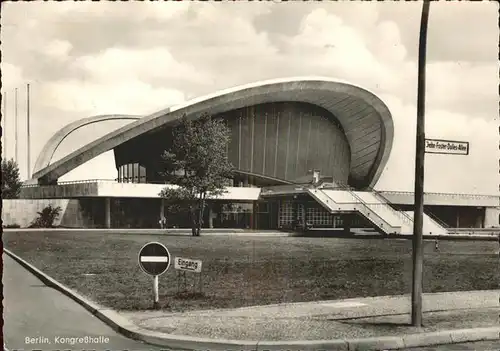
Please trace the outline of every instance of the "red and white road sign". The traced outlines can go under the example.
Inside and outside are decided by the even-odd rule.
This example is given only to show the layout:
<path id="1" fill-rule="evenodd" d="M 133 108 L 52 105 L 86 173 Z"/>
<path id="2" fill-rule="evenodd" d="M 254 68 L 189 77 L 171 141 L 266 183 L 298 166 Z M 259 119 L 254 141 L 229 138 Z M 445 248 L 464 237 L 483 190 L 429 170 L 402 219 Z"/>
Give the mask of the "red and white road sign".
<path id="1" fill-rule="evenodd" d="M 170 266 L 171 261 L 171 257 L 169 252 L 167 248 L 162 244 L 157 242 L 150 242 L 142 247 L 139 253 L 139 264 L 142 270 L 146 273 L 150 275 L 157 276 L 162 274 L 166 272 Z"/>

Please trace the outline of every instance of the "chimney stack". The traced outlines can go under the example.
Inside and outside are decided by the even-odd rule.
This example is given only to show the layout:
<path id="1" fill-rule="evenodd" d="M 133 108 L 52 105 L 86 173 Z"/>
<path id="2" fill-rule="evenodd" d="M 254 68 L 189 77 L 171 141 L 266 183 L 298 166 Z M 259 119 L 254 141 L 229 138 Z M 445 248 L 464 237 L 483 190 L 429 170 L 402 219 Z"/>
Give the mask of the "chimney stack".
<path id="1" fill-rule="evenodd" d="M 320 171 L 318 170 L 313 170 L 313 184 L 317 184 L 320 180 Z"/>

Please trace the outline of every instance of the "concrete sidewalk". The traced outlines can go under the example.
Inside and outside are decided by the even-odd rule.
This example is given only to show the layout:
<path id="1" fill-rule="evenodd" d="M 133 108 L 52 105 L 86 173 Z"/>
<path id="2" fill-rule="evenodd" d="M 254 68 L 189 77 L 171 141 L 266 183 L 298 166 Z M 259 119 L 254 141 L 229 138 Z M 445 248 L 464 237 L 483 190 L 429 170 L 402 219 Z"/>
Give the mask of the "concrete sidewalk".
<path id="1" fill-rule="evenodd" d="M 170 313 L 163 311 L 119 312 L 138 327 L 157 332 L 203 338 L 235 340 L 302 341 L 404 336 L 408 334 L 424 336 L 425 333 L 460 329 L 496 327 L 500 325 L 499 314 L 500 310 L 499 303 L 500 290 L 496 291 L 480 291 L 424 294 L 424 328 L 416 328 L 409 326 L 410 318 L 410 296 L 392 296 L 329 301 L 262 306 L 233 309 L 199 311 L 183 313 Z"/>

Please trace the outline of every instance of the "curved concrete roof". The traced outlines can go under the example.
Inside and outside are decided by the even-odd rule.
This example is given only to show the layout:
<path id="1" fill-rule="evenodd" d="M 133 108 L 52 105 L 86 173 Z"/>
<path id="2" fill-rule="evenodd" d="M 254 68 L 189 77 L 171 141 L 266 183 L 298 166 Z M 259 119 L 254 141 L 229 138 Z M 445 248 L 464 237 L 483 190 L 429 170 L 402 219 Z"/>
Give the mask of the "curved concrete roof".
<path id="1" fill-rule="evenodd" d="M 196 118 L 206 112 L 213 115 L 252 105 L 273 102 L 301 102 L 313 104 L 328 110 L 339 122 L 343 128 L 351 148 L 351 179 L 358 186 L 374 186 L 387 162 L 393 141 L 393 124 L 390 112 L 384 103 L 373 93 L 344 81 L 321 77 L 299 77 L 261 81 L 224 90 L 186 102 L 186 103 L 162 110 L 116 130 L 68 155 L 34 174 L 39 183 L 47 183 L 55 181 L 61 176 L 93 158 L 145 133 L 154 131 L 166 125 L 173 125 L 185 114 L 190 118 Z"/>
<path id="2" fill-rule="evenodd" d="M 36 161 L 33 172 L 37 172 L 49 166 L 53 156 L 60 145 L 70 134 L 83 127 L 92 124 L 113 120 L 137 120 L 141 118 L 141 116 L 124 115 L 99 115 L 78 120 L 65 126 L 55 133 L 43 147 Z"/>

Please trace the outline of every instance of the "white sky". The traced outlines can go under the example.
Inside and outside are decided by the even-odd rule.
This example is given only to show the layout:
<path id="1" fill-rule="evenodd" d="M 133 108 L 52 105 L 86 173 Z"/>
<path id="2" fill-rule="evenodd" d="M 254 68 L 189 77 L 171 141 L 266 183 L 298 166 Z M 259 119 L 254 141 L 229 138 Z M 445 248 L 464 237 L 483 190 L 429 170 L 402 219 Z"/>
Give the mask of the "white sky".
<path id="1" fill-rule="evenodd" d="M 395 137 L 390 159 L 377 186 L 381 190 L 413 191 L 416 105 L 418 37 L 421 3 L 391 2 L 268 3 L 246 2 L 34 2 L 2 2 L 2 93 L 8 93 L 6 137 L 9 157 L 14 157 L 14 89 L 19 88 L 19 157 L 22 176 L 27 177 L 25 111 L 26 83 L 31 83 L 31 167 L 45 143 L 58 129 L 77 119 L 104 113 L 148 114 L 167 106 L 222 89 L 263 79 L 307 75 L 334 77 L 344 79 L 374 92 L 387 104 L 393 115 L 395 127 Z M 470 156 L 426 155 L 426 191 L 489 194 L 498 194 L 499 175 L 498 120 L 498 7 L 496 2 L 431 2 L 428 38 L 426 137 L 470 142 Z M 60 180 L 116 177 L 113 153 L 109 152 L 78 168 Z M 78 131 L 62 144 L 56 159 L 124 124 L 116 121 Z"/>

